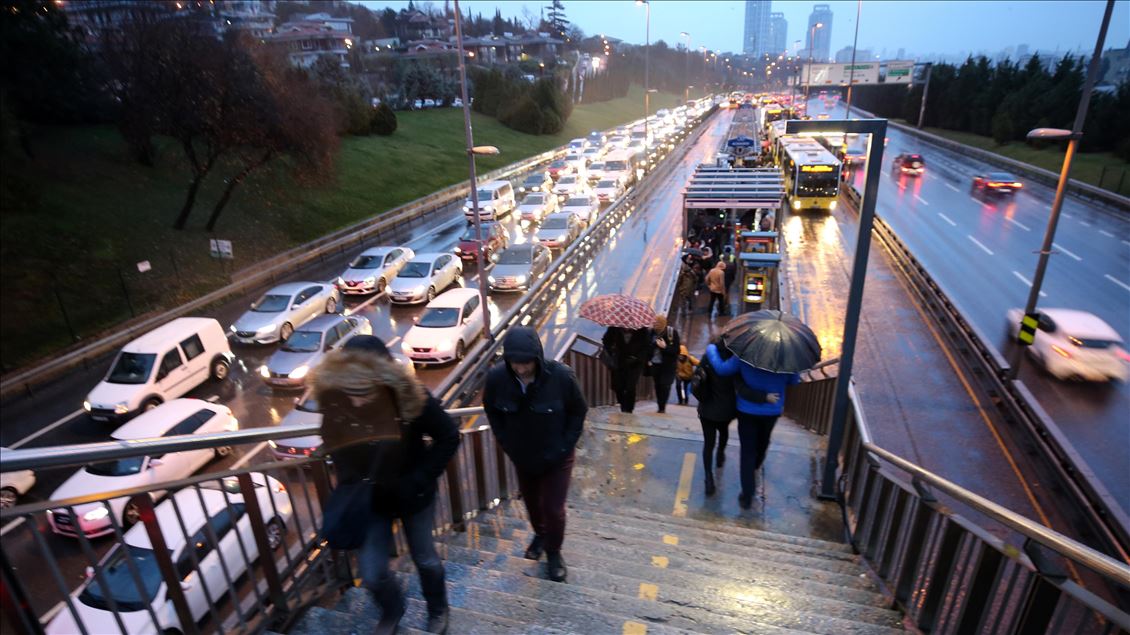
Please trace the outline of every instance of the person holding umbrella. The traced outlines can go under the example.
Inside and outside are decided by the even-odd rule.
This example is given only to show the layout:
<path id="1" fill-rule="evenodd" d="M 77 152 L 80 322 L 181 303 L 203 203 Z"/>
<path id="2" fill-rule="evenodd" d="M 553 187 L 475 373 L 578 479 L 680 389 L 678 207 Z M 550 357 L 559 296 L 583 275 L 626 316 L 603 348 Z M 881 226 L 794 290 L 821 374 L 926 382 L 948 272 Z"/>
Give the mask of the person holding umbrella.
<path id="1" fill-rule="evenodd" d="M 821 347 L 814 333 L 794 316 L 773 310 L 746 313 L 730 322 L 719 337 L 721 346 L 734 354 L 725 360 L 717 344 L 709 344 L 705 357 L 718 375 L 736 377 L 735 383 L 738 430 L 741 445 L 740 476 L 742 492 L 739 496 L 739 504 L 744 510 L 751 507 L 756 483 L 756 473 L 764 461 L 774 426 L 784 407 L 784 394 L 788 386 L 800 382 L 799 372 L 810 368 L 820 359 Z"/>
<path id="2" fill-rule="evenodd" d="M 621 412 L 632 414 L 636 400 L 636 390 L 639 379 L 648 360 L 651 347 L 650 330 L 656 318 L 654 310 L 647 304 L 637 298 L 620 294 L 605 294 L 590 299 L 581 306 L 579 316 L 608 327 L 602 339 L 603 348 L 600 357 L 610 373 L 611 384 L 621 408 Z"/>

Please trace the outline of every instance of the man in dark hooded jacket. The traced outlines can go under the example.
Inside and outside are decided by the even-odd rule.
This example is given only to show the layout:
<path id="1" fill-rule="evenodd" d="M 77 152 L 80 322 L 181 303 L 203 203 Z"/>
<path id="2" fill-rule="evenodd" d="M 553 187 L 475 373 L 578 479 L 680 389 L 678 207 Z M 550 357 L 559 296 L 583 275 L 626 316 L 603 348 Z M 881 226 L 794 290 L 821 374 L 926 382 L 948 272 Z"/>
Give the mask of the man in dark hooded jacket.
<path id="1" fill-rule="evenodd" d="M 566 579 L 567 570 L 561 555 L 566 520 L 565 503 L 574 461 L 574 450 L 582 431 L 587 405 L 572 369 L 558 362 L 545 359 L 540 339 L 531 327 L 515 327 L 508 331 L 503 341 L 503 363 L 491 369 L 487 377 L 483 395 L 483 406 L 494 435 L 516 468 L 520 488 L 535 536 L 524 554 L 527 559 L 538 560 L 544 550 L 547 557 L 549 579 L 560 582 Z"/>

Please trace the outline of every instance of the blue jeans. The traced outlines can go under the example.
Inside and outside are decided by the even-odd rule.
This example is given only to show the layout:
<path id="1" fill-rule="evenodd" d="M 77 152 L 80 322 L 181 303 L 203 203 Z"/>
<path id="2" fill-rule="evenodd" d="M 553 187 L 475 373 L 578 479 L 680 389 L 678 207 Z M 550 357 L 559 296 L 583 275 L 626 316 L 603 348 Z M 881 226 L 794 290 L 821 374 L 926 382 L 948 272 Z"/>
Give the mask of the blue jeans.
<path id="1" fill-rule="evenodd" d="M 391 612 L 400 610 L 403 604 L 400 588 L 390 574 L 389 562 L 392 545 L 392 525 L 395 519 L 387 516 L 373 515 L 373 522 L 359 551 L 358 564 L 363 585 L 371 591 L 383 611 Z M 446 608 L 445 574 L 443 564 L 436 550 L 432 533 L 434 525 L 434 502 L 420 512 L 402 519 L 405 534 L 411 555 L 420 576 L 421 589 L 431 613 Z"/>

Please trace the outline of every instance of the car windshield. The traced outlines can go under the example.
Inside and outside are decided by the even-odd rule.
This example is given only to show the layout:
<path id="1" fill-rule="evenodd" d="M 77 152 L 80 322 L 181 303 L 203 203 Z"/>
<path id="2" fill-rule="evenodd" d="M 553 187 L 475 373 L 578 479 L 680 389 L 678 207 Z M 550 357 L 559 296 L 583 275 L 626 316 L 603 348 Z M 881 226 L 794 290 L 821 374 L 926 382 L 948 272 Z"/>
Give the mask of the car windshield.
<path id="1" fill-rule="evenodd" d="M 427 307 L 415 325 L 426 328 L 445 328 L 457 326 L 460 312 L 458 308 L 438 307 Z"/>
<path id="2" fill-rule="evenodd" d="M 598 162 L 599 163 L 594 163 L 589 166 L 589 171 L 592 172 L 598 171 L 604 169 L 605 165 L 604 163 Z"/>
<path id="3" fill-rule="evenodd" d="M 317 352 L 320 348 L 323 333 L 315 331 L 294 331 L 281 347 L 281 350 L 291 352 Z"/>
<path id="4" fill-rule="evenodd" d="M 544 178 L 540 175 L 532 175 L 527 177 L 523 184 L 527 185 L 540 185 Z"/>
<path id="5" fill-rule="evenodd" d="M 626 171 L 628 168 L 627 163 L 622 161 L 610 161 L 605 164 L 606 170 L 611 172 L 620 171 Z"/>
<path id="6" fill-rule="evenodd" d="M 493 197 L 493 192 L 490 190 L 481 189 L 483 190 L 478 190 L 477 194 L 480 204 L 486 202 L 490 202 Z"/>
<path id="7" fill-rule="evenodd" d="M 88 464 L 85 469 L 88 473 L 99 476 L 105 476 L 114 477 L 125 476 L 140 473 L 144 457 L 131 457 L 117 460 Z"/>
<path id="8" fill-rule="evenodd" d="M 923 158 L 919 155 L 907 155 L 904 160 L 910 162 L 917 162 L 922 163 L 924 162 Z M 859 150 L 862 152 L 862 149 Z"/>
<path id="9" fill-rule="evenodd" d="M 567 219 L 559 217 L 550 217 L 545 220 L 542 225 L 542 229 L 564 229 L 568 227 Z"/>
<path id="10" fill-rule="evenodd" d="M 570 175 L 566 177 L 562 177 L 559 181 L 559 185 L 572 185 L 576 183 L 576 179 Z"/>
<path id="11" fill-rule="evenodd" d="M 601 180 L 597 185 L 598 188 L 616 188 L 616 182 L 611 180 Z"/>
<path id="12" fill-rule="evenodd" d="M 401 278 L 422 278 L 427 277 L 430 272 L 431 266 L 431 262 L 409 262 L 401 271 L 397 276 Z"/>
<path id="13" fill-rule="evenodd" d="M 542 205 L 545 201 L 545 197 L 540 194 L 531 194 L 524 199 L 523 204 L 531 205 Z"/>
<path id="14" fill-rule="evenodd" d="M 477 241 L 477 233 L 474 225 L 469 225 L 460 238 L 461 241 Z M 481 226 L 482 237 L 487 238 L 490 236 L 493 229 L 493 224 L 483 223 Z"/>
<path id="15" fill-rule="evenodd" d="M 384 256 L 383 254 L 370 255 L 361 254 L 350 263 L 349 267 L 355 269 L 372 269 L 379 268 L 383 262 Z"/>
<path id="16" fill-rule="evenodd" d="M 997 172 L 987 174 L 989 179 L 995 181 L 1006 181 L 1011 182 L 1016 180 L 1016 177 L 1008 173 Z"/>
<path id="17" fill-rule="evenodd" d="M 499 257 L 498 264 L 508 265 L 519 264 L 528 264 L 532 261 L 530 248 L 520 248 L 518 249 L 508 249 L 502 252 Z"/>
<path id="18" fill-rule="evenodd" d="M 144 384 L 148 379 L 156 359 L 156 354 L 139 354 L 122 352 L 105 380 L 109 383 L 122 384 Z"/>
<path id="19" fill-rule="evenodd" d="M 566 163 L 562 160 L 556 160 L 550 164 L 550 168 L 560 169 L 561 168 L 565 167 Z"/>
<path id="20" fill-rule="evenodd" d="M 92 579 L 79 596 L 79 601 L 92 608 L 109 611 L 110 607 L 107 595 L 116 603 L 118 610 L 131 612 L 144 610 L 146 606 L 153 601 L 162 582 L 162 578 L 153 550 L 126 544 L 114 549 L 101 567 L 100 575 Z M 131 570 L 135 566 L 141 585 L 140 590 Z M 130 560 L 134 566 L 130 567 Z"/>
<path id="21" fill-rule="evenodd" d="M 588 207 L 590 203 L 589 199 L 581 197 L 573 197 L 568 199 L 563 207 Z"/>
<path id="22" fill-rule="evenodd" d="M 285 295 L 268 294 L 261 297 L 251 305 L 252 312 L 273 313 L 282 312 L 288 307 L 290 300 L 290 295 Z"/>

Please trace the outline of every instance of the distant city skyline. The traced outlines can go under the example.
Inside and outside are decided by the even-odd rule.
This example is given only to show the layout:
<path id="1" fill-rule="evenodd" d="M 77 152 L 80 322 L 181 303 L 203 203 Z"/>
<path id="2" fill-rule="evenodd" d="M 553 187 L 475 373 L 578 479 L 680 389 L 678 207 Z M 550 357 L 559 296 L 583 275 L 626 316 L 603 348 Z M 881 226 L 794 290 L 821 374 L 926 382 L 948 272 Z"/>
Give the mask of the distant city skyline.
<path id="1" fill-rule="evenodd" d="M 931 0 L 904 2 L 863 0 L 858 47 L 891 60 L 901 48 L 909 59 L 959 59 L 970 53 L 995 56 L 1008 48 L 1026 47 L 1032 52 L 1063 54 L 1070 51 L 1091 52 L 1105 3 L 1101 0 L 1078 0 L 1071 2 L 990 1 L 974 3 Z M 679 32 L 691 33 L 693 49 L 702 46 L 714 51 L 741 52 L 743 47 L 745 1 L 741 0 L 701 0 L 693 3 L 668 0 L 651 0 L 651 42 L 662 40 L 674 48 L 682 42 Z M 605 0 L 598 2 L 563 0 L 567 18 L 589 35 L 606 34 L 637 45 L 644 43 L 644 9 L 631 0 Z M 826 0 L 822 2 L 777 1 L 772 4 L 772 12 L 781 13 L 788 26 L 786 45 L 790 51 L 805 47 L 809 16 L 816 4 L 830 4 L 835 24 L 829 45 L 829 55 L 852 45 L 857 5 L 856 0 Z M 460 0 L 464 10 L 492 17 L 497 6 L 506 17 L 522 17 L 523 9 L 539 16 L 548 1 L 510 0 L 503 2 L 483 0 Z M 1130 0 L 1117 0 L 1108 35 L 1106 48 L 1124 48 L 1130 44 Z M 408 0 L 352 0 L 378 10 L 387 6 L 397 10 L 407 8 Z M 416 2 L 442 10 L 442 0 Z"/>

